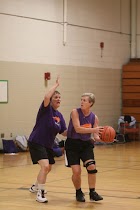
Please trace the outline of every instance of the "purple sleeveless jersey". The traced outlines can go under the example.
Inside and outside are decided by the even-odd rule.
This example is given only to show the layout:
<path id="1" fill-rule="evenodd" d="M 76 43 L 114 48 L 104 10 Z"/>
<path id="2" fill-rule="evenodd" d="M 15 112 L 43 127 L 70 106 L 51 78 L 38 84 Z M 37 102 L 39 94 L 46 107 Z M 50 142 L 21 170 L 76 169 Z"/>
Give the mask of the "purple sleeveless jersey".
<path id="1" fill-rule="evenodd" d="M 95 114 L 92 112 L 87 116 L 84 115 L 80 107 L 79 109 L 78 107 L 77 111 L 79 115 L 80 126 L 82 126 L 86 128 L 92 128 L 94 126 L 95 120 Z M 72 119 L 70 119 L 69 126 L 68 125 L 68 130 L 67 137 L 73 139 L 80 139 L 84 141 L 90 140 L 91 136 L 91 134 L 90 133 L 84 134 L 76 133 L 76 132 L 73 126 Z"/>

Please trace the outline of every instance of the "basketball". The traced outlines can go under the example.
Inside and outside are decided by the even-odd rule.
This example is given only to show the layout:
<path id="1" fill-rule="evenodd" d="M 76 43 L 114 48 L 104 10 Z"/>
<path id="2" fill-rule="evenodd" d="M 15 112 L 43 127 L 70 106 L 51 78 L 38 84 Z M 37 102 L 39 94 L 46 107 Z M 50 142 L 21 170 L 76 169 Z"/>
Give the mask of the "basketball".
<path id="1" fill-rule="evenodd" d="M 109 126 L 104 126 L 103 132 L 102 132 L 101 136 L 101 140 L 106 143 L 110 143 L 114 142 L 114 139 L 116 135 L 116 133 L 113 127 Z"/>

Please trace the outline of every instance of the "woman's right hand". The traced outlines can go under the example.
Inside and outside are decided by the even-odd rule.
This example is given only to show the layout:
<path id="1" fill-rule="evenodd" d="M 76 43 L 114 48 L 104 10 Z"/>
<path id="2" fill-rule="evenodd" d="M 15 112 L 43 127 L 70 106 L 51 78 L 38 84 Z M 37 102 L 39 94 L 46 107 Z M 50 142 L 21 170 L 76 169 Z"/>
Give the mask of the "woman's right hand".
<path id="1" fill-rule="evenodd" d="M 100 136 L 102 133 L 104 129 L 104 127 L 102 126 L 98 126 L 93 128 L 94 130 L 93 134 L 94 133 L 95 133 Z"/>

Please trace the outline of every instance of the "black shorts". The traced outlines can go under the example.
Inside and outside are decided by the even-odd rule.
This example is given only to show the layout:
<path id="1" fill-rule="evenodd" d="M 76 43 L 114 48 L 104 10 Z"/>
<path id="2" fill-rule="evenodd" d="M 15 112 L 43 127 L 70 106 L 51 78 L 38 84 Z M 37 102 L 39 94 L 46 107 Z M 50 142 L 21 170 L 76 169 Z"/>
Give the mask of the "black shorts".
<path id="1" fill-rule="evenodd" d="M 48 148 L 46 148 L 38 144 L 32 142 L 28 142 L 29 150 L 33 164 L 37 164 L 39 160 L 46 159 L 50 160 L 49 161 L 49 164 L 53 164 L 55 163 L 53 150 Z"/>
<path id="2" fill-rule="evenodd" d="M 83 141 L 79 139 L 70 139 L 68 138 L 65 143 L 65 162 L 66 166 L 70 167 L 72 165 L 80 165 L 80 160 L 84 161 L 82 162 L 84 163 L 86 161 L 91 159 L 94 160 L 93 144 L 92 144 L 90 140 L 88 141 Z"/>

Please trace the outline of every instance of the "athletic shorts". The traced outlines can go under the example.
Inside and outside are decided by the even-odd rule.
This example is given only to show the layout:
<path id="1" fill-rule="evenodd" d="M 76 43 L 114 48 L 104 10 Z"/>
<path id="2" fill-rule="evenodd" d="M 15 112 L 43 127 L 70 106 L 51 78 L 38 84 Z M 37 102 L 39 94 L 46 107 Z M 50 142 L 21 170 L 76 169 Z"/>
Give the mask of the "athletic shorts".
<path id="1" fill-rule="evenodd" d="M 90 140 L 88 141 L 83 141 L 79 139 L 68 139 L 70 138 L 66 139 L 65 146 L 65 163 L 67 167 L 70 167 L 72 165 L 80 165 L 80 160 L 84 161 L 82 162 L 84 163 L 86 161 L 91 159 L 94 160 L 93 145 Z"/>
<path id="2" fill-rule="evenodd" d="M 38 144 L 31 142 L 28 141 L 29 150 L 33 164 L 37 164 L 39 160 L 46 159 L 50 160 L 49 161 L 49 164 L 53 164 L 55 163 L 53 150 L 48 148 L 46 148 Z"/>

